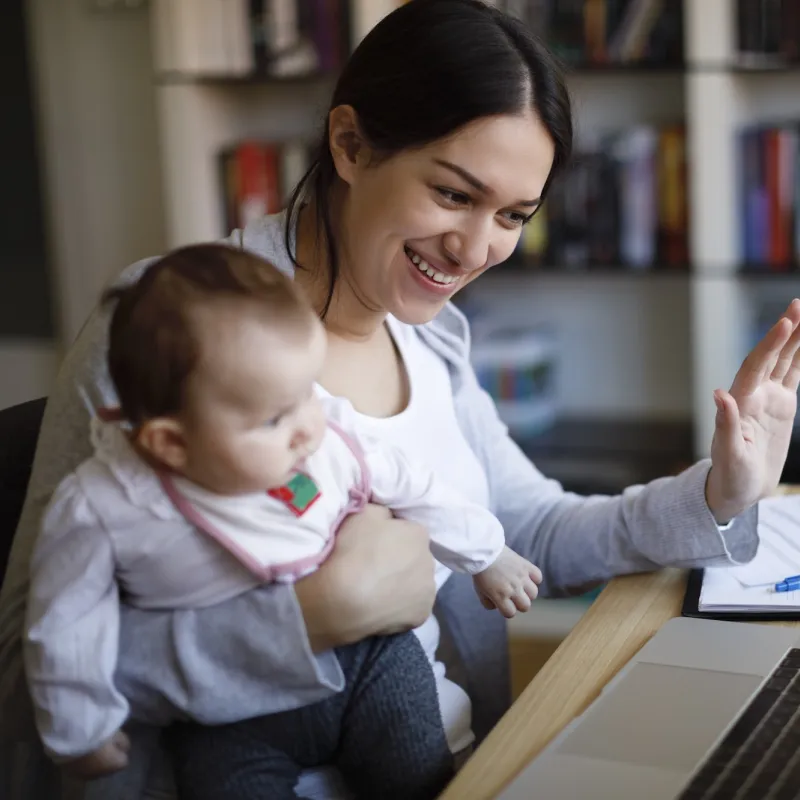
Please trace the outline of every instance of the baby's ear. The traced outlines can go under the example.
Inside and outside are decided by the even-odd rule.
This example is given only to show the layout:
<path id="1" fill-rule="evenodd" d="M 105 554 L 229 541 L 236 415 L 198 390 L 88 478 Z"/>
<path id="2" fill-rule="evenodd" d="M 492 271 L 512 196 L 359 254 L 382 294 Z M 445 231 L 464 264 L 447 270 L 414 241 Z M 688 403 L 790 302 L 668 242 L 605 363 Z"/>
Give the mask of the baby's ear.
<path id="1" fill-rule="evenodd" d="M 183 427 L 179 421 L 170 417 L 159 417 L 147 421 L 138 428 L 133 437 L 136 446 L 148 456 L 171 470 L 180 472 L 185 468 L 187 459 L 186 442 Z"/>

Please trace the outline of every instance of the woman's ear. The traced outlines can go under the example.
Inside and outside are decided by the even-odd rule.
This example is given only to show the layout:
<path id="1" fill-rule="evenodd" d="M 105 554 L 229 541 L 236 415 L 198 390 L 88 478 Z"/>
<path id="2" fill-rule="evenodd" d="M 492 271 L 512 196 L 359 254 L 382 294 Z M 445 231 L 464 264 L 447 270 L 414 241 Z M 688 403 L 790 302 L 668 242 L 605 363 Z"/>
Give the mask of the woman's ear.
<path id="1" fill-rule="evenodd" d="M 367 157 L 367 149 L 366 144 L 360 131 L 357 112 L 349 104 L 335 107 L 329 114 L 329 145 L 334 165 L 340 178 L 349 185 L 353 183 L 359 166 L 364 164 Z"/>
<path id="2" fill-rule="evenodd" d="M 149 420 L 141 425 L 137 430 L 134 436 L 134 441 L 138 448 L 151 458 L 174 471 L 179 472 L 185 468 L 187 461 L 187 453 L 186 442 L 183 428 L 179 421 L 173 418 L 162 417 Z"/>

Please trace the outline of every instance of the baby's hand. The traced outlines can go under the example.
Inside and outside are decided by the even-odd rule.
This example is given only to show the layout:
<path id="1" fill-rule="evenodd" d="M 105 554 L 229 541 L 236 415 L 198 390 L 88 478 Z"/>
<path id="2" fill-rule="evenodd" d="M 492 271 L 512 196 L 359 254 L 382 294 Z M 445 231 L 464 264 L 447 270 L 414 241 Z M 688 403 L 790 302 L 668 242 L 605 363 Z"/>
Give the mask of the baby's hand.
<path id="1" fill-rule="evenodd" d="M 498 609 L 505 618 L 512 618 L 518 610 L 524 612 L 530 608 L 531 602 L 538 596 L 538 585 L 542 580 L 542 575 L 539 569 L 506 546 L 494 563 L 484 571 L 474 576 L 475 589 L 486 609 Z"/>
<path id="2" fill-rule="evenodd" d="M 130 741 L 126 734 L 120 730 L 115 733 L 109 740 L 95 750 L 79 758 L 65 764 L 64 769 L 82 779 L 92 779 L 124 769 L 128 764 L 128 754 L 130 747 Z"/>

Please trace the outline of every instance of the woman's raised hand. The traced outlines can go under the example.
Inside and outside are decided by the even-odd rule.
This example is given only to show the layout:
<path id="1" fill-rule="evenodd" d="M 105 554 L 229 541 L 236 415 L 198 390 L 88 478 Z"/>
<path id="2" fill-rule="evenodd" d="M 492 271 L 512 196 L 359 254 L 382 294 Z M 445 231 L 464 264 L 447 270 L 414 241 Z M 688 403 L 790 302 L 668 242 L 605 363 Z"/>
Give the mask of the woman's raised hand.
<path id="1" fill-rule="evenodd" d="M 797 405 L 797 392 L 800 376 L 800 300 L 794 299 L 784 314 L 745 359 L 734 380 L 729 393 L 718 389 L 714 394 L 717 407 L 716 423 L 711 450 L 712 465 L 706 485 L 706 498 L 710 509 L 718 522 L 725 523 L 760 499 L 775 492 L 788 452 Z"/>

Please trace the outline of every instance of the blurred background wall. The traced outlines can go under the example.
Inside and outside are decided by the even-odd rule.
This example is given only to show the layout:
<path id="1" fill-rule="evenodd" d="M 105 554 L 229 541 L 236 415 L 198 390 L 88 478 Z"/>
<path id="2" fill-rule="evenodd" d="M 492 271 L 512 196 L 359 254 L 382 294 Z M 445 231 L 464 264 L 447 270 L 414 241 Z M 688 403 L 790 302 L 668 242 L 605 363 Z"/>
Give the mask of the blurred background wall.
<path id="1" fill-rule="evenodd" d="M 102 11 L 103 5 L 79 0 L 7 0 L 0 11 L 0 30 L 4 108 L 0 137 L 0 161 L 7 189 L 0 228 L 5 246 L 0 249 L 0 407 L 46 393 L 52 382 L 61 348 L 74 337 L 97 298 L 104 282 L 127 263 L 165 248 L 160 157 L 147 4 Z"/>
<path id="2" fill-rule="evenodd" d="M 492 0 L 544 36 L 565 64 L 575 107 L 578 157 L 544 208 L 525 231 L 515 255 L 457 299 L 474 324 L 475 366 L 519 442 L 543 471 L 578 492 L 616 492 L 625 486 L 677 471 L 709 449 L 713 418 L 712 388 L 728 384 L 746 351 L 800 288 L 800 160 L 798 152 L 800 109 L 800 3 L 795 0 Z M 107 281 L 127 264 L 186 242 L 217 238 L 255 214 L 277 210 L 307 163 L 307 145 L 318 129 L 339 67 L 360 38 L 399 0 L 7 0 L 0 10 L 3 116 L 0 145 L 4 195 L 0 255 L 0 409 L 49 392 L 62 354 L 76 335 Z M 586 600 L 530 615 L 543 646 L 522 661 L 536 665 L 581 614 Z M 785 478 L 800 481 L 800 460 L 794 443 Z"/>

